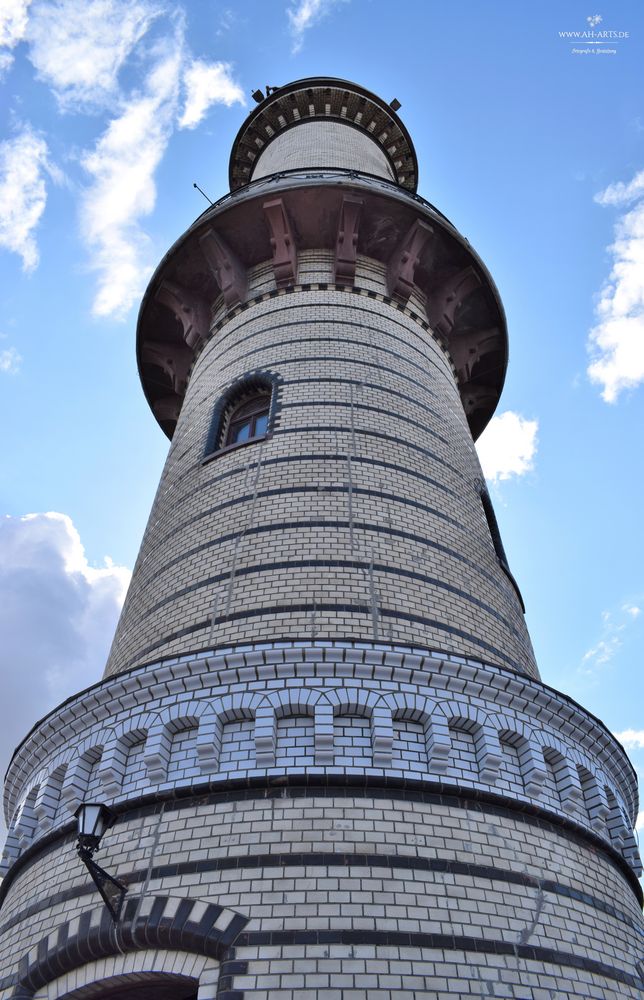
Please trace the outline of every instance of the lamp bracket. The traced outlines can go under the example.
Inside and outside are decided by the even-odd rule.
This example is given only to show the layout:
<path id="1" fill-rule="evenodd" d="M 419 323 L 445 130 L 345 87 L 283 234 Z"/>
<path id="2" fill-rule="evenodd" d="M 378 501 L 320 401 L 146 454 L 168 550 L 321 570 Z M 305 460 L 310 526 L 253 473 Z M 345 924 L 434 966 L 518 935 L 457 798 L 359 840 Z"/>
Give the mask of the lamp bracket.
<path id="1" fill-rule="evenodd" d="M 118 922 L 127 890 L 126 886 L 113 877 L 93 861 L 89 854 L 79 852 L 82 860 L 86 867 L 115 923 Z"/>

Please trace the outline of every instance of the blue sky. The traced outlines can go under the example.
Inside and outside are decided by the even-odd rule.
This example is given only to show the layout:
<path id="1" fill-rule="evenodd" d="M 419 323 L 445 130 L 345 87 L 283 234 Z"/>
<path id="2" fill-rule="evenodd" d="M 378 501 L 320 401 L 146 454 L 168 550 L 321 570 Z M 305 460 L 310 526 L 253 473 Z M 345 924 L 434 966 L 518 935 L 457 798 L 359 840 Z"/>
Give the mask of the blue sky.
<path id="1" fill-rule="evenodd" d="M 543 680 L 575 697 L 623 737 L 644 776 L 644 578 L 642 429 L 644 413 L 644 114 L 641 67 L 644 53 L 644 7 L 636 0 L 592 8 L 575 0 L 527 5 L 511 0 L 410 0 L 396 7 L 386 0 L 269 0 L 236 2 L 153 0 L 4 0 L 0 21 L 0 206 L 0 399 L 3 439 L 0 492 L 0 614 L 6 722 L 0 750 L 3 760 L 33 721 L 69 693 L 98 679 L 168 446 L 145 404 L 136 373 L 134 335 L 138 300 L 154 265 L 205 206 L 194 180 L 214 199 L 226 192 L 228 152 L 256 88 L 323 73 L 353 79 L 389 100 L 396 96 L 420 159 L 420 193 L 447 215 L 481 254 L 501 291 L 510 330 L 510 365 L 503 399 L 481 448 L 508 556 L 523 593 Z M 564 39 L 561 32 L 591 30 L 595 39 Z M 628 35 L 613 42 L 601 30 Z"/>

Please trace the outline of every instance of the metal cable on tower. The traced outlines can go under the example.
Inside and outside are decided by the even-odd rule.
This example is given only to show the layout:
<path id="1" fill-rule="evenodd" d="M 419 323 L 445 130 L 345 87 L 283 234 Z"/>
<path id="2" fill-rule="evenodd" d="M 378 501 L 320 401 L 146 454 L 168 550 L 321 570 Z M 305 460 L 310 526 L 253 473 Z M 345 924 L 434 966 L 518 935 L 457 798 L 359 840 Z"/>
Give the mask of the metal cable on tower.
<path id="1" fill-rule="evenodd" d="M 349 81 L 319 77 L 254 92 L 257 105 L 241 126 L 230 155 L 230 194 L 209 206 L 163 258 L 143 297 L 136 334 L 142 389 L 171 446 L 103 679 L 44 718 L 19 746 L 8 769 L 4 799 L 11 822 L 0 891 L 0 996 L 248 1000 L 328 997 L 643 997 L 641 864 L 633 832 L 638 804 L 635 774 L 621 747 L 600 721 L 540 680 L 523 610 L 473 444 L 499 403 L 507 362 L 507 330 L 500 296 L 481 258 L 442 213 L 417 195 L 418 166 L 412 139 L 392 103 Z M 104 870 L 91 861 L 100 841 Z"/>

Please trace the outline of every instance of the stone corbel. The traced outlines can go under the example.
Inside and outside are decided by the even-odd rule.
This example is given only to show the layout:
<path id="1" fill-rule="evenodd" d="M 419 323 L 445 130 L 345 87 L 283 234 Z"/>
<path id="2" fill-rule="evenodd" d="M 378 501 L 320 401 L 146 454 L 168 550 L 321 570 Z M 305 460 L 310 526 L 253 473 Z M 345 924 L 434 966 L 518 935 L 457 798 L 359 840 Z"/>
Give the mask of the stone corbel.
<path id="1" fill-rule="evenodd" d="M 117 744 L 107 749 L 103 755 L 98 770 L 99 781 L 103 792 L 110 798 L 116 797 L 122 789 L 127 761 L 127 748 L 118 742 Z"/>
<path id="2" fill-rule="evenodd" d="M 610 812 L 604 788 L 593 775 L 584 790 L 584 798 L 586 807 L 590 820 L 590 825 L 593 830 L 598 833 L 604 835 L 606 834 L 606 825 Z"/>
<path id="3" fill-rule="evenodd" d="M 356 264 L 359 218 L 364 201 L 350 196 L 344 196 L 341 207 L 336 242 L 335 267 L 335 281 L 340 284 L 350 286 L 354 285 Z"/>
<path id="4" fill-rule="evenodd" d="M 519 752 L 519 760 L 521 772 L 523 777 L 526 794 L 531 797 L 537 798 L 541 796 L 543 792 L 543 787 L 547 777 L 547 773 L 543 761 L 543 756 L 527 740 L 525 745 Z"/>
<path id="5" fill-rule="evenodd" d="M 18 857 L 20 853 L 15 832 L 10 832 L 5 843 L 0 860 L 0 878 L 4 877 L 13 863 Z"/>
<path id="6" fill-rule="evenodd" d="M 283 200 L 279 198 L 264 203 L 262 207 L 265 213 L 271 234 L 270 241 L 273 257 L 273 268 L 277 287 L 286 287 L 295 283 L 297 272 L 297 251 L 292 230 Z"/>
<path id="7" fill-rule="evenodd" d="M 274 706 L 261 706 L 256 710 L 254 735 L 255 751 L 255 762 L 257 767 L 273 767 L 275 763 L 276 737 L 276 725 L 277 721 Z"/>
<path id="8" fill-rule="evenodd" d="M 642 866 L 641 859 L 636 841 L 633 833 L 629 831 L 625 831 L 624 845 L 622 851 L 624 857 L 634 870 L 637 877 L 640 877 L 642 873 Z"/>
<path id="9" fill-rule="evenodd" d="M 180 347 L 173 344 L 154 341 L 145 341 L 142 346 L 141 356 L 144 363 L 149 363 L 161 368 L 170 379 L 175 393 L 182 395 L 185 391 L 188 372 L 193 359 L 192 351 L 186 347 Z"/>
<path id="10" fill-rule="evenodd" d="M 461 398 L 466 416 L 469 417 L 481 408 L 488 406 L 493 406 L 499 394 L 487 386 L 467 383 L 461 387 Z"/>
<path id="11" fill-rule="evenodd" d="M 499 776 L 499 771 L 503 757 L 497 732 L 488 726 L 481 726 L 474 737 L 476 755 L 479 767 L 479 774 L 482 781 L 488 784 L 495 784 Z"/>
<path id="12" fill-rule="evenodd" d="M 432 227 L 420 220 L 416 220 L 411 227 L 402 241 L 392 255 L 388 264 L 387 281 L 389 295 L 403 302 L 407 302 L 414 288 L 415 271 L 421 256 L 433 233 Z"/>
<path id="13" fill-rule="evenodd" d="M 158 783 L 166 780 L 171 751 L 172 735 L 166 725 L 151 732 L 148 737 L 144 751 L 143 760 L 146 770 L 147 777 L 150 782 Z"/>
<path id="14" fill-rule="evenodd" d="M 444 774 L 448 767 L 452 744 L 448 725 L 437 718 L 428 721 L 425 726 L 425 735 L 429 766 L 431 771 Z"/>
<path id="15" fill-rule="evenodd" d="M 375 767 L 390 768 L 392 764 L 393 738 L 394 737 L 391 710 L 385 707 L 374 707 L 371 719 L 371 730 L 373 754 L 373 762 Z"/>
<path id="16" fill-rule="evenodd" d="M 200 719 L 196 744 L 196 750 L 199 767 L 202 773 L 211 773 L 216 772 L 218 768 L 221 749 L 223 727 L 221 718 L 217 716 L 207 716 Z"/>
<path id="17" fill-rule="evenodd" d="M 52 827 L 57 805 L 56 796 L 49 784 L 45 783 L 39 789 L 34 805 L 34 813 L 36 820 L 39 833 L 45 833 Z"/>
<path id="18" fill-rule="evenodd" d="M 152 404 L 152 408 L 156 418 L 160 421 L 172 421 L 176 422 L 178 419 L 182 401 L 178 395 L 168 395 L 155 400 Z"/>
<path id="19" fill-rule="evenodd" d="M 330 704 L 318 702 L 315 707 L 314 726 L 315 762 L 316 766 L 332 765 L 334 760 L 334 718 L 333 709 Z"/>
<path id="20" fill-rule="evenodd" d="M 577 770 L 568 760 L 561 756 L 557 763 L 552 765 L 557 788 L 564 811 L 573 815 L 578 809 L 583 800 L 583 794 Z"/>
<path id="21" fill-rule="evenodd" d="M 156 294 L 156 300 L 170 310 L 182 327 L 183 338 L 189 347 L 193 348 L 200 345 L 208 336 L 210 322 L 209 311 L 206 301 L 198 294 L 173 284 L 167 281 L 163 281 Z"/>
<path id="22" fill-rule="evenodd" d="M 499 333 L 497 329 L 490 329 L 464 334 L 459 334 L 452 337 L 449 342 L 449 352 L 458 374 L 459 381 L 464 384 L 470 381 L 473 369 L 480 360 L 488 354 L 499 349 Z"/>
<path id="23" fill-rule="evenodd" d="M 232 308 L 245 300 L 247 289 L 247 272 L 245 267 L 222 238 L 217 233 L 214 229 L 209 229 L 199 240 L 202 252 L 218 284 L 227 307 Z"/>
<path id="24" fill-rule="evenodd" d="M 430 296 L 427 305 L 428 320 L 434 333 L 446 339 L 450 334 L 454 326 L 455 315 L 457 310 L 468 295 L 472 293 L 481 283 L 480 278 L 475 269 L 470 266 L 454 274 Z"/>
<path id="25" fill-rule="evenodd" d="M 87 789 L 91 765 L 84 756 L 76 758 L 67 769 L 60 793 L 60 799 L 69 812 L 73 814 L 82 801 Z"/>

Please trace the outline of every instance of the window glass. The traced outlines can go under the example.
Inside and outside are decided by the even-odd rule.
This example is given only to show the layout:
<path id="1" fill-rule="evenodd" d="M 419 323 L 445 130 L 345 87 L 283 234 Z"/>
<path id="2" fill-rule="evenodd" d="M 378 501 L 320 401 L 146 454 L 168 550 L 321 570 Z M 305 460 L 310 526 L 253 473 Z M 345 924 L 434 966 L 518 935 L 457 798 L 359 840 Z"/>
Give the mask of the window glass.
<path id="1" fill-rule="evenodd" d="M 229 416 L 222 448 L 237 444 L 265 435 L 268 429 L 269 415 L 271 396 L 269 392 L 262 390 L 251 395 L 245 394 L 233 408 Z"/>
<path id="2" fill-rule="evenodd" d="M 268 426 L 268 413 L 264 413 L 257 417 L 256 422 L 255 431 L 256 435 L 258 435 L 266 433 Z"/>
<path id="3" fill-rule="evenodd" d="M 251 423 L 247 421 L 245 422 L 231 424 L 231 432 L 229 436 L 229 443 L 238 443 L 246 440 L 250 437 Z"/>

